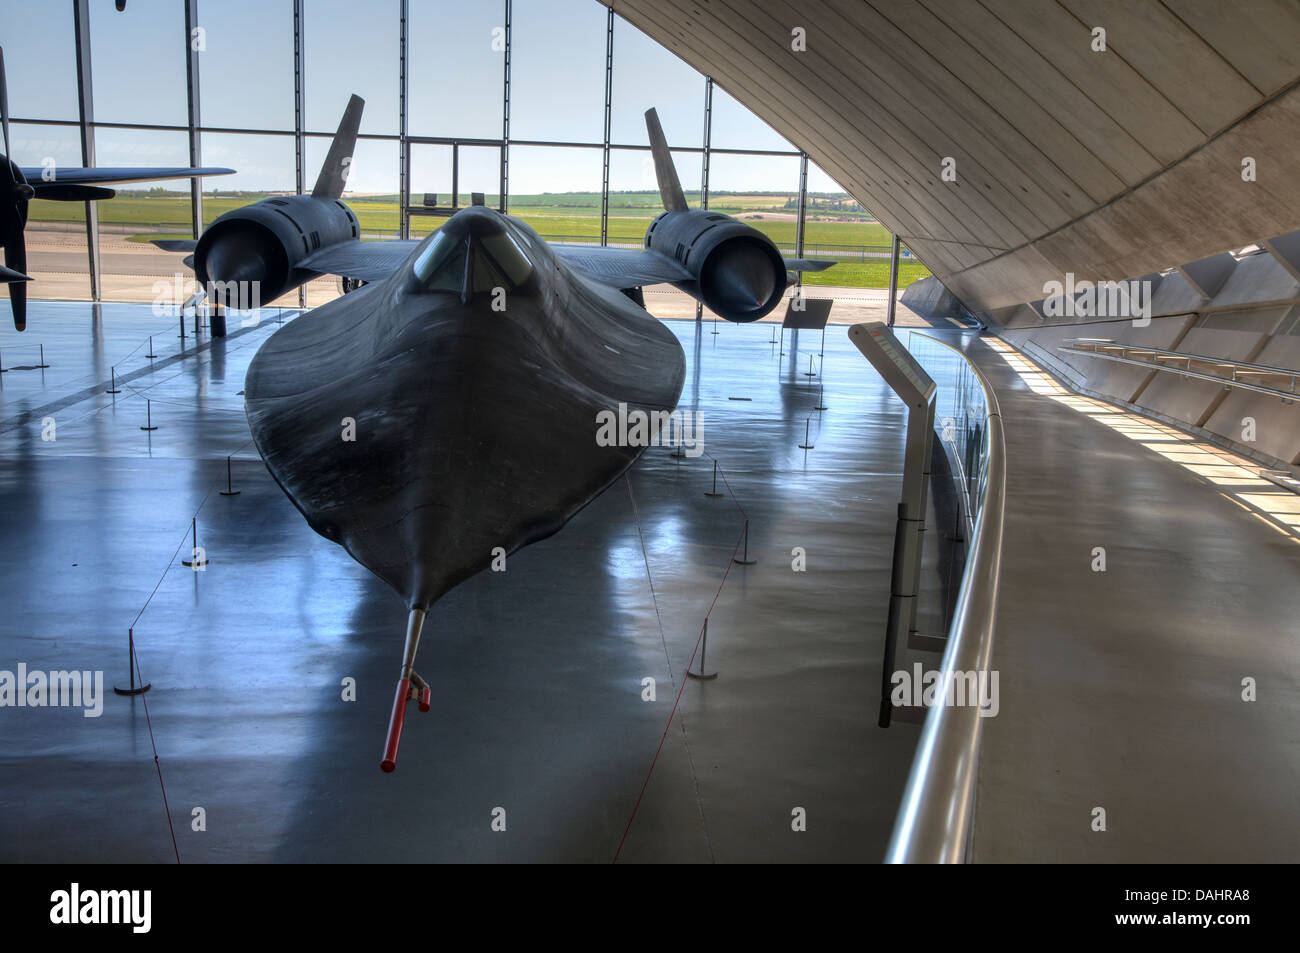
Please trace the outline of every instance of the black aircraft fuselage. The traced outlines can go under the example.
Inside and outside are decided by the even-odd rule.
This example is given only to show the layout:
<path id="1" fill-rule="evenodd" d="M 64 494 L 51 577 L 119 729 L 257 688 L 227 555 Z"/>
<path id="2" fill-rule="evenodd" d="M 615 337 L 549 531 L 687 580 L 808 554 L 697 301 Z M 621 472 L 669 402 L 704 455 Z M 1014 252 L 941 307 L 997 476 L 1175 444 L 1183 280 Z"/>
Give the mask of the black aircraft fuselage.
<path id="1" fill-rule="evenodd" d="M 597 439 L 598 414 L 620 408 L 648 413 L 674 410 L 684 382 L 685 354 L 671 331 L 624 295 L 571 269 L 524 223 L 483 206 L 463 209 L 420 245 L 391 276 L 318 308 L 274 334 L 251 363 L 245 386 L 247 414 L 256 444 L 273 475 L 311 525 L 396 589 L 413 609 L 427 610 L 448 589 L 488 566 L 499 546 L 507 554 L 553 533 L 635 461 L 644 446 L 601 446 Z"/>
<path id="2" fill-rule="evenodd" d="M 403 596 L 409 610 L 404 656 L 382 767 L 393 771 L 408 700 L 428 711 L 430 688 L 413 669 L 425 615 L 445 592 L 523 546 L 553 534 L 623 473 L 670 422 L 685 379 L 685 355 L 674 334 L 633 300 L 647 283 L 672 282 L 730 321 L 754 321 L 773 310 L 786 286 L 789 271 L 826 267 L 827 262 L 785 261 L 767 236 L 728 216 L 688 207 L 655 111 L 646 112 L 647 128 L 665 210 L 649 227 L 642 249 L 550 245 L 523 222 L 479 204 L 461 210 L 424 241 L 361 242 L 356 217 L 340 199 L 364 104 L 351 98 L 312 195 L 270 198 L 222 216 L 192 248 L 197 278 L 207 283 L 258 282 L 266 301 L 323 272 L 365 285 L 276 331 L 253 359 L 245 381 L 246 411 L 255 443 L 274 478 L 318 533 L 337 543 Z M 636 421 L 610 440 L 608 420 Z"/>
<path id="3" fill-rule="evenodd" d="M 408 701 L 429 711 L 430 688 L 413 669 L 426 611 L 449 589 L 521 547 L 553 534 L 633 463 L 648 443 L 619 445 L 598 439 L 600 417 L 608 413 L 656 415 L 674 410 L 686 376 L 683 350 L 671 331 L 626 296 L 567 267 L 529 226 L 483 206 L 459 211 L 387 277 L 312 311 L 276 332 L 254 357 L 245 381 L 246 411 L 255 443 L 272 475 L 317 532 L 345 547 L 352 556 L 403 595 L 410 610 L 402 666 L 381 767 L 394 771 Z"/>

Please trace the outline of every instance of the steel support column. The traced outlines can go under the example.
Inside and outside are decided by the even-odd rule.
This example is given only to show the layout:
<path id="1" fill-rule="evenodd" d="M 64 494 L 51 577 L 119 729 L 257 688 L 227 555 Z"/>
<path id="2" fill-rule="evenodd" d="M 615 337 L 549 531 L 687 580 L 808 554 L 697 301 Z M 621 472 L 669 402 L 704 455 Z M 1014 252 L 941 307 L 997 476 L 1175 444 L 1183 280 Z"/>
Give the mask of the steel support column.
<path id="1" fill-rule="evenodd" d="M 294 0 L 293 9 L 293 22 L 295 105 L 295 173 L 296 193 L 302 195 L 305 190 L 304 165 L 304 119 L 305 103 L 303 41 L 304 0 Z M 299 286 L 297 294 L 300 309 L 305 307 L 305 287 Z"/>
<path id="2" fill-rule="evenodd" d="M 713 82 L 712 76 L 706 77 L 704 106 L 704 123 L 702 155 L 702 171 L 700 208 L 708 209 L 710 160 L 711 150 L 711 117 Z M 696 305 L 696 322 L 702 321 L 703 309 L 702 303 L 697 300 Z"/>
<path id="3" fill-rule="evenodd" d="M 504 38 L 503 119 L 502 143 L 500 154 L 500 178 L 499 209 L 504 213 L 508 208 L 509 139 L 510 117 L 511 53 L 511 34 L 512 0 L 504 0 L 505 12 Z"/>
<path id="4" fill-rule="evenodd" d="M 185 0 L 186 65 L 187 87 L 187 126 L 190 166 L 197 167 L 202 165 L 200 136 L 198 130 L 201 125 L 200 106 L 200 77 L 196 30 L 199 26 L 198 0 Z M 200 237 L 203 227 L 203 200 L 201 179 L 190 179 L 192 236 L 196 239 Z"/>
<path id="5" fill-rule="evenodd" d="M 408 65 L 408 38 L 409 0 L 400 0 L 399 15 L 399 239 L 409 239 L 410 175 L 410 143 L 408 137 L 408 92 L 409 88 Z"/>
<path id="6" fill-rule="evenodd" d="M 895 233 L 892 237 L 889 285 L 887 309 L 887 326 L 894 327 L 896 314 L 896 303 L 898 276 L 898 269 L 900 250 L 900 239 Z"/>
<path id="7" fill-rule="evenodd" d="M 712 95 L 714 82 L 712 76 L 706 78 L 704 109 L 704 123 L 702 164 L 701 209 L 708 209 L 710 163 L 711 149 L 711 119 Z"/>
<path id="8" fill-rule="evenodd" d="M 600 244 L 605 247 L 608 243 L 608 220 L 611 124 L 612 108 L 612 63 L 614 32 L 614 13 L 612 7 L 607 12 L 604 119 L 603 124 L 602 191 L 600 233 Z"/>
<path id="9" fill-rule="evenodd" d="M 73 0 L 74 12 L 74 36 L 77 72 L 77 84 L 82 165 L 90 168 L 96 164 L 95 149 L 89 6 L 90 0 Z M 88 258 L 88 267 L 91 300 L 98 303 L 101 299 L 100 278 L 101 271 L 97 204 L 93 202 L 84 202 Z"/>
<path id="10" fill-rule="evenodd" d="M 797 213 L 795 247 L 795 258 L 804 258 L 805 240 L 805 230 L 807 199 L 808 155 L 801 151 L 800 156 L 799 188 L 797 204 Z M 795 286 L 797 295 L 802 293 L 802 272 L 796 272 Z"/>

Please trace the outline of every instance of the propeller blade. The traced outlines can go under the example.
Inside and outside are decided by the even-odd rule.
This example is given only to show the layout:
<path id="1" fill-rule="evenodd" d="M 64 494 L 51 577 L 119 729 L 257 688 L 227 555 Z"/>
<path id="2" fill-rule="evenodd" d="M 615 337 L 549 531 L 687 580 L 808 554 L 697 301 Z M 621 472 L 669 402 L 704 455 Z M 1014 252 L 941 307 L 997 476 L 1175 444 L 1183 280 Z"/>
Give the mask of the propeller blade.
<path id="1" fill-rule="evenodd" d="M 3 49 L 0 46 L 0 123 L 3 127 L 4 152 L 7 157 L 10 153 L 9 116 L 7 94 L 7 83 L 4 66 Z"/>
<path id="2" fill-rule="evenodd" d="M 0 283 L 10 283 L 31 281 L 30 277 L 0 264 Z"/>
<path id="3" fill-rule="evenodd" d="M 21 281 L 12 283 L 8 285 L 15 329 L 20 332 L 25 330 L 26 324 L 27 284 Z"/>
<path id="4" fill-rule="evenodd" d="M 0 203 L 25 201 L 32 196 L 33 190 L 26 183 L 21 170 L 6 156 L 0 156 Z"/>
<path id="5" fill-rule="evenodd" d="M 71 201 L 75 202 L 104 200 L 113 198 L 116 193 L 114 189 L 96 186 L 38 182 L 31 186 L 35 198 L 57 201 Z"/>
<path id="6" fill-rule="evenodd" d="M 25 244 L 21 224 L 17 222 L 17 228 L 8 230 L 8 234 L 0 233 L 0 239 L 3 239 L 6 269 L 21 274 L 26 273 L 26 263 Z M 24 331 L 26 324 L 26 310 L 27 294 L 25 281 L 14 281 L 8 285 L 15 330 Z"/>
<path id="7" fill-rule="evenodd" d="M 3 248 L 6 268 L 20 274 L 26 274 L 26 257 L 24 233 L 27 201 L 21 199 L 11 202 L 0 200 L 0 244 Z M 26 306 L 26 283 L 22 281 L 9 283 L 9 293 L 15 328 L 20 331 L 25 330 Z M 11 168 L 7 159 L 1 165 Z"/>

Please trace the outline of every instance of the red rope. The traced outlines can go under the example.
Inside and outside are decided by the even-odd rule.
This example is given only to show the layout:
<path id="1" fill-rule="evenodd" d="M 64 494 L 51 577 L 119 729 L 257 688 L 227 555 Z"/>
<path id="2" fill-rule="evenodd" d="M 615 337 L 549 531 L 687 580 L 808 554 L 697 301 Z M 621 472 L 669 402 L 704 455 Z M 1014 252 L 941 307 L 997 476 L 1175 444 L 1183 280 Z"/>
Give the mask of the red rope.
<path id="1" fill-rule="evenodd" d="M 681 697 L 688 679 L 685 675 L 681 684 L 678 688 L 670 714 L 626 825 L 612 862 L 617 863 L 653 773 L 679 706 Z M 743 528 L 730 556 L 720 584 L 706 613 L 691 656 L 686 667 L 688 673 L 699 650 L 707 626 L 707 622 L 719 598 L 744 538 Z M 742 515 L 744 511 L 724 476 L 723 481 Z"/>
<path id="2" fill-rule="evenodd" d="M 181 864 L 175 832 L 165 788 L 160 762 L 154 738 L 147 699 L 147 692 L 139 696 L 143 702 L 150 739 L 154 755 L 154 761 L 158 776 L 168 822 L 170 833 L 177 864 Z M 134 643 L 132 639 L 133 657 L 138 684 L 142 686 L 146 684 L 141 673 L 138 657 L 134 652 Z"/>
<path id="3" fill-rule="evenodd" d="M 730 486 L 724 471 L 719 462 L 718 468 L 718 472 L 724 483 L 735 504 L 743 517 L 747 519 L 747 514 Z M 717 458 L 709 453 L 710 458 L 717 462 Z"/>
<path id="4" fill-rule="evenodd" d="M 670 654 L 666 642 L 666 636 L 658 603 L 657 596 L 649 563 L 644 537 L 639 519 L 639 514 L 630 480 L 630 473 L 624 476 L 633 510 L 635 523 L 638 531 L 638 536 L 643 555 L 643 560 L 646 567 L 648 581 L 656 614 L 657 623 L 661 636 L 661 643 L 664 649 L 670 681 L 673 677 Z"/>
<path id="5" fill-rule="evenodd" d="M 174 827 L 171 815 L 148 707 L 147 694 L 142 693 L 140 697 L 143 703 L 156 768 L 177 864 L 181 863 Z M 167 567 L 147 599 L 144 605 L 131 624 L 131 631 L 137 624 L 168 574 L 187 538 L 191 538 L 188 530 L 173 553 Z M 132 662 L 135 668 L 139 685 L 146 685 L 141 672 L 132 634 L 131 639 Z M 212 492 L 210 489 L 201 502 L 192 519 L 196 519 Z"/>

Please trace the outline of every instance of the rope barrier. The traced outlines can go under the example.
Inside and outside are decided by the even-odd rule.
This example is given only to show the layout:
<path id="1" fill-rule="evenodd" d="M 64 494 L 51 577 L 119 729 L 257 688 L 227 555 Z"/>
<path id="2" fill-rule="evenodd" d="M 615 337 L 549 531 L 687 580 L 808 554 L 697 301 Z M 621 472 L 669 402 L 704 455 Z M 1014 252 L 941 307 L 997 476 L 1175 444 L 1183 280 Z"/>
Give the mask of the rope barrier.
<path id="1" fill-rule="evenodd" d="M 673 705 L 613 858 L 613 863 L 617 863 L 654 771 L 679 707 L 682 694 L 689 680 L 684 677 L 676 692 Z M 732 569 L 736 562 L 735 558 L 741 547 L 745 532 L 743 528 L 729 556 L 722 578 L 706 613 L 685 671 L 690 671 L 700 648 L 710 618 Z M 714 461 L 730 496 L 743 517 L 745 512 L 726 478 L 716 457 L 706 451 L 707 455 Z M 638 533 L 640 534 L 639 516 L 637 517 Z M 643 555 L 645 552 L 644 539 L 642 541 Z M 649 566 L 647 557 L 647 572 L 649 575 Z M 661 637 L 663 631 L 660 621 Z M 656 614 L 658 609 L 656 600 Z"/>
<path id="2" fill-rule="evenodd" d="M 165 810 L 177 863 L 181 863 L 172 817 L 170 811 L 161 764 L 154 736 L 148 702 L 147 695 L 141 693 L 140 697 L 144 705 L 145 716 Z M 189 527 L 175 549 L 164 571 L 129 628 L 133 631 L 167 576 L 171 571 L 176 559 L 190 534 Z M 138 655 L 133 642 L 133 662 L 140 685 L 146 684 L 143 677 Z M 196 520 L 213 491 L 209 490 L 192 516 L 192 520 Z"/>

